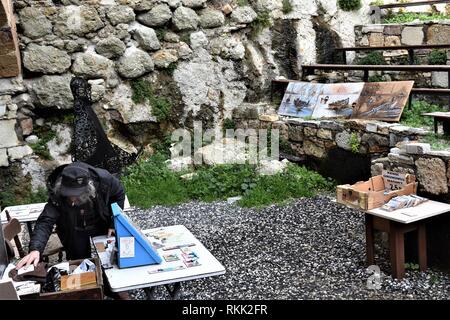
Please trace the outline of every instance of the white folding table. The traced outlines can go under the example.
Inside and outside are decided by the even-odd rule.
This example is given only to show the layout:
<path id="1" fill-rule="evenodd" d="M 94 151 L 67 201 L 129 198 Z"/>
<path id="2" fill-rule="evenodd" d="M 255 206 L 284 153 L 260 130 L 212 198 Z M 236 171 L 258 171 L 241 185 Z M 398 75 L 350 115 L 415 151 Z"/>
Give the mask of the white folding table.
<path id="1" fill-rule="evenodd" d="M 105 252 L 99 252 L 97 244 L 102 243 L 101 248 L 109 238 L 105 236 L 93 237 L 93 244 L 103 266 L 110 266 L 104 269 L 107 279 L 113 292 L 119 292 L 137 289 L 144 289 L 148 299 L 152 299 L 156 286 L 165 285 L 171 297 L 174 299 L 178 298 L 180 289 L 180 282 L 221 275 L 225 273 L 225 269 L 222 265 L 184 225 L 176 225 L 166 227 L 144 230 L 142 231 L 151 241 L 155 239 L 153 235 L 168 235 L 167 239 L 163 239 L 161 248 L 155 248 L 163 259 L 163 262 L 159 264 L 119 269 L 116 263 L 110 264 L 110 255 Z M 187 267 L 182 254 L 183 248 L 188 248 L 198 256 L 198 260 L 199 265 Z M 169 255 L 176 255 L 179 259 L 175 261 L 167 261 L 163 258 Z M 173 284 L 172 290 L 168 285 Z"/>
<path id="2" fill-rule="evenodd" d="M 17 219 L 21 223 L 26 223 L 30 236 L 32 232 L 32 222 L 36 221 L 43 210 L 46 204 L 47 203 L 36 203 L 32 204 L 28 204 L 24 205 L 12 206 L 4 208 L 0 215 L 1 219 L 1 224 L 8 223 L 6 212 L 7 210 L 12 220 L 13 218 Z"/>

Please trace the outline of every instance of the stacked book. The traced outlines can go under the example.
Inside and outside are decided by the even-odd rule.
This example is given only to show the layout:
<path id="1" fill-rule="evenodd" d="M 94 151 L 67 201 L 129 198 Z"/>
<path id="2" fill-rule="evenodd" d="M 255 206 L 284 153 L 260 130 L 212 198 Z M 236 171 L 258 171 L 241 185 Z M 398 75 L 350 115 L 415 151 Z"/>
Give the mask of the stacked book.
<path id="1" fill-rule="evenodd" d="M 387 211 L 392 211 L 397 210 L 403 208 L 407 208 L 416 206 L 428 200 L 429 199 L 425 198 L 412 194 L 408 195 L 398 196 L 393 198 L 387 203 L 380 208 Z"/>

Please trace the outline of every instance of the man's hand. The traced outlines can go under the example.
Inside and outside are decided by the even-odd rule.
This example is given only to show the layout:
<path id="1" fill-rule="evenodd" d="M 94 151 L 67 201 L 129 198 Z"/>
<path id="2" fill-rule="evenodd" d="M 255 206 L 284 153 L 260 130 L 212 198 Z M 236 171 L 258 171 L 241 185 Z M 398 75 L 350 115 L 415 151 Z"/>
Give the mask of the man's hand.
<path id="1" fill-rule="evenodd" d="M 108 237 L 112 237 L 110 236 L 115 235 L 115 229 L 108 229 Z"/>
<path id="2" fill-rule="evenodd" d="M 28 255 L 21 259 L 19 263 L 17 264 L 16 269 L 20 269 L 21 268 L 25 265 L 27 267 L 32 264 L 36 267 L 40 259 L 40 252 L 36 250 L 35 251 L 31 251 Z"/>

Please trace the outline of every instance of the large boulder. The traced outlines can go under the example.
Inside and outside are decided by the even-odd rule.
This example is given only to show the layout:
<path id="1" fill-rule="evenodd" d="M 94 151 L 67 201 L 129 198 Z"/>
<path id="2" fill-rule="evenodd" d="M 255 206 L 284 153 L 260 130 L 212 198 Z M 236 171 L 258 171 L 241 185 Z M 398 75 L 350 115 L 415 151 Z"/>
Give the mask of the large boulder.
<path id="1" fill-rule="evenodd" d="M 429 159 L 425 158 L 421 158 L 417 160 L 416 159 L 415 164 L 417 168 L 417 178 L 420 186 L 425 192 L 436 195 L 444 194 L 448 194 L 448 188 L 447 181 L 445 164 L 443 160 L 438 158 L 433 158 Z"/>
<path id="2" fill-rule="evenodd" d="M 177 51 L 174 49 L 164 49 L 156 52 L 152 55 L 152 58 L 156 67 L 161 68 L 166 68 L 170 66 L 170 65 L 178 60 Z"/>
<path id="3" fill-rule="evenodd" d="M 108 110 L 115 110 L 119 114 L 119 118 L 115 119 L 125 124 L 147 122 L 157 122 L 156 116 L 153 116 L 151 106 L 145 103 L 134 103 L 132 99 L 132 89 L 128 84 L 122 83 L 114 90 L 114 93 L 110 101 L 107 106 Z"/>
<path id="4" fill-rule="evenodd" d="M 94 7 L 90 6 L 81 6 L 69 5 L 71 6 L 62 7 L 58 15 L 54 26 L 53 31 L 56 35 L 62 37 L 66 37 L 70 35 L 76 35 L 81 36 L 101 29 L 104 25 L 97 11 Z"/>
<path id="5" fill-rule="evenodd" d="M 23 34 L 28 37 L 34 39 L 42 37 L 48 34 L 52 33 L 52 25 L 51 23 L 42 12 L 40 8 L 32 7 L 26 7 L 19 12 L 19 17 L 20 25 L 23 31 Z"/>
<path id="6" fill-rule="evenodd" d="M 200 11 L 200 24 L 202 28 L 215 28 L 224 25 L 225 21 L 225 17 L 223 13 L 221 11 L 210 8 L 207 8 Z"/>
<path id="7" fill-rule="evenodd" d="M 8 156 L 10 161 L 20 160 L 26 156 L 31 155 L 33 152 L 32 148 L 27 145 L 22 145 L 24 146 L 18 146 L 10 148 L 8 148 Z"/>
<path id="8" fill-rule="evenodd" d="M 126 46 L 120 39 L 113 36 L 101 40 L 96 44 L 96 48 L 95 49 L 97 53 L 105 57 L 110 59 L 113 58 L 117 58 L 119 57 L 125 52 Z"/>
<path id="9" fill-rule="evenodd" d="M 54 74 L 63 73 L 69 69 L 71 65 L 71 59 L 69 55 L 64 51 L 55 48 L 51 46 L 42 46 L 32 43 L 29 44 L 24 52 L 23 61 L 25 68 L 33 72 L 39 72 L 47 74 Z"/>
<path id="10" fill-rule="evenodd" d="M 205 6 L 207 1 L 208 0 L 181 0 L 183 5 L 186 7 L 193 8 L 200 8 Z"/>
<path id="11" fill-rule="evenodd" d="M 138 15 L 137 20 L 143 24 L 147 26 L 153 27 L 162 26 L 169 22 L 172 17 L 172 13 L 169 6 L 166 4 L 159 4 L 154 7 L 149 11 L 145 13 Z"/>
<path id="12" fill-rule="evenodd" d="M 193 30 L 197 29 L 199 22 L 199 18 L 195 11 L 189 8 L 184 7 L 180 7 L 175 10 L 172 20 L 172 21 L 176 29 L 180 31 L 187 30 Z"/>
<path id="13" fill-rule="evenodd" d="M 72 77 L 67 75 L 63 76 L 54 76 L 46 75 L 39 78 L 32 83 L 31 90 L 36 97 L 38 104 L 44 107 L 55 107 L 59 109 L 69 109 L 73 107 L 73 96 L 70 87 L 70 82 Z"/>
<path id="14" fill-rule="evenodd" d="M 238 140 L 226 138 L 216 141 L 213 143 L 198 149 L 195 153 L 194 158 L 195 164 L 217 165 L 220 164 L 242 164 L 246 162 L 249 158 L 246 150 L 247 146 L 246 144 Z"/>
<path id="15" fill-rule="evenodd" d="M 142 25 L 136 24 L 133 27 L 132 35 L 135 40 L 139 43 L 140 48 L 147 50 L 152 51 L 160 49 L 161 46 L 154 29 Z"/>
<path id="16" fill-rule="evenodd" d="M 10 120 L 0 120 L 0 137 L 2 137 L 0 140 L 0 148 L 3 148 L 17 146 L 19 142 L 17 136 L 15 129 L 16 122 L 15 118 Z"/>
<path id="17" fill-rule="evenodd" d="M 241 6 L 243 7 L 239 7 L 234 10 L 233 11 L 231 15 L 231 20 L 234 22 L 241 24 L 247 24 L 253 22 L 257 17 L 257 13 L 249 6 Z"/>
<path id="18" fill-rule="evenodd" d="M 122 23 L 126 24 L 134 21 L 135 19 L 135 14 L 132 8 L 131 8 L 127 6 L 120 5 L 118 6 L 113 6 L 108 10 L 107 15 L 108 18 L 112 25 L 116 26 L 117 25 Z"/>
<path id="19" fill-rule="evenodd" d="M 224 37 L 222 36 L 211 41 L 211 52 L 220 56 L 226 59 L 238 60 L 242 60 L 245 55 L 245 48 L 239 38 L 235 37 Z"/>
<path id="20" fill-rule="evenodd" d="M 153 70 L 154 68 L 154 64 L 149 54 L 135 47 L 131 47 L 126 50 L 124 54 L 117 64 L 117 70 L 120 75 L 125 78 L 136 78 L 141 76 Z"/>
<path id="21" fill-rule="evenodd" d="M 287 168 L 289 161 L 285 159 L 281 161 L 277 160 L 261 160 L 258 165 L 258 173 L 261 175 L 274 175 L 280 173 L 281 173 Z"/>
<path id="22" fill-rule="evenodd" d="M 91 52 L 84 53 L 78 54 L 72 66 L 72 72 L 77 75 L 83 76 L 89 78 L 109 78 L 113 70 L 114 62 L 101 55 Z"/>

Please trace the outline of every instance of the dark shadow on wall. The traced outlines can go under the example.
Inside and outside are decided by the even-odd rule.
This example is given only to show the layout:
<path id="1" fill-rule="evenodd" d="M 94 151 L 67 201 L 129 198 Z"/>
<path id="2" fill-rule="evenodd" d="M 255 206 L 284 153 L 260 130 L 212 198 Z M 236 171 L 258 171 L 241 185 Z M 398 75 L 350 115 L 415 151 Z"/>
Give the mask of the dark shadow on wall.
<path id="1" fill-rule="evenodd" d="M 356 182 L 368 180 L 371 176 L 371 161 L 370 156 L 368 156 L 357 154 L 338 148 L 334 148 L 329 151 L 326 160 L 318 160 L 311 157 L 307 157 L 306 165 L 320 173 L 321 175 L 335 179 L 338 184 L 352 184 Z"/>
<path id="2" fill-rule="evenodd" d="M 339 35 L 334 31 L 330 27 L 324 20 L 322 16 L 318 16 L 313 18 L 313 27 L 316 32 L 316 39 L 315 43 L 316 47 L 316 55 L 317 63 L 326 64 L 340 63 L 344 63 L 343 59 L 341 54 L 336 54 L 334 50 L 336 48 L 342 47 L 341 41 Z"/>

